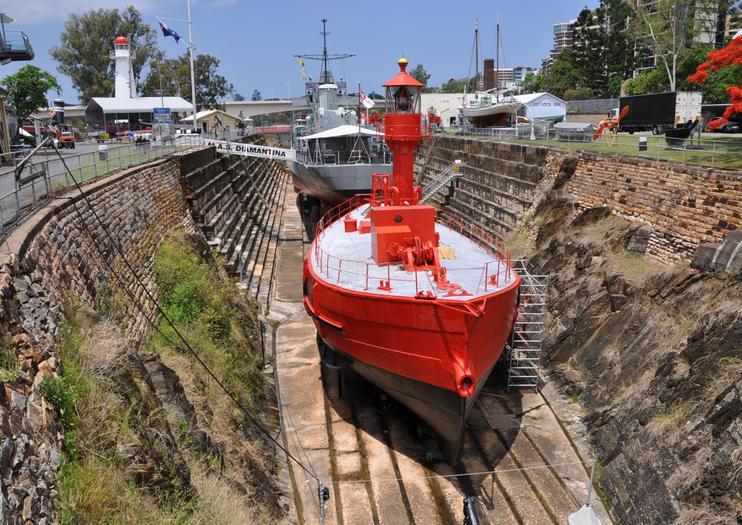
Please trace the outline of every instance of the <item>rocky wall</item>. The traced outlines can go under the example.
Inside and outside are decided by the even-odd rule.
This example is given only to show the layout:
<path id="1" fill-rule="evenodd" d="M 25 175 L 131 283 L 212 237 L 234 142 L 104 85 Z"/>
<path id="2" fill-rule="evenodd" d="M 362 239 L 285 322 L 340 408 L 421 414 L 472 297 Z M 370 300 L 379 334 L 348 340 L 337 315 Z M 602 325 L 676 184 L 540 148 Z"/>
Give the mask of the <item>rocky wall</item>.
<path id="1" fill-rule="evenodd" d="M 416 173 L 418 182 L 423 185 L 457 158 L 465 162 L 464 176 L 432 200 L 440 206 L 448 207 L 500 235 L 504 235 L 513 230 L 543 192 L 538 191 L 541 185 L 566 162 L 566 173 L 570 178 L 565 190 L 579 208 L 608 207 L 613 214 L 644 225 L 648 235 L 644 253 L 653 259 L 665 263 L 691 258 L 698 246 L 704 243 L 719 243 L 742 223 L 742 170 L 712 169 L 638 158 L 595 154 L 520 144 L 508 144 L 461 137 L 436 136 L 422 146 L 416 158 Z"/>
<path id="2" fill-rule="evenodd" d="M 691 258 L 699 244 L 720 242 L 729 231 L 739 228 L 742 222 L 742 171 L 703 168 L 635 158 L 580 153 L 577 167 L 567 188 L 582 208 L 609 206 L 616 215 L 651 225 L 653 229 L 647 245 L 647 255 L 661 262 L 669 263 L 681 258 Z"/>
<path id="3" fill-rule="evenodd" d="M 6 239 L 0 257 L 0 349 L 2 380 L 0 390 L 0 523 L 55 523 L 59 520 L 57 474 L 61 459 L 63 434 L 55 409 L 44 396 L 44 378 L 58 375 L 60 365 L 57 341 L 63 310 L 79 301 L 92 309 L 100 308 L 102 302 L 118 297 L 130 320 L 125 329 L 128 339 L 142 341 L 148 328 L 143 316 L 126 296 L 121 287 L 131 287 L 134 279 L 93 214 L 98 215 L 106 229 L 147 285 L 152 288 L 151 266 L 156 248 L 167 231 L 178 225 L 193 229 L 181 188 L 179 160 L 201 162 L 184 154 L 126 170 L 84 187 L 90 206 L 74 191 L 55 200 L 32 216 Z M 155 308 L 140 289 L 135 294 L 150 316 Z M 121 284 L 114 278 L 112 269 L 122 276 Z"/>

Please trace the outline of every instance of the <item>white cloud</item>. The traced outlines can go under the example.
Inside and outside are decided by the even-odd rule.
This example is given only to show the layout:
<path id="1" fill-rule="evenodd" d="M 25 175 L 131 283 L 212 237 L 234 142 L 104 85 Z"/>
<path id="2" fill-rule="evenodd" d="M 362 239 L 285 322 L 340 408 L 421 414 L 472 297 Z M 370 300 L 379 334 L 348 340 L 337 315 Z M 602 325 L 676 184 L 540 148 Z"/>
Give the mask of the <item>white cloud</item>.
<path id="1" fill-rule="evenodd" d="M 186 9 L 186 0 L 62 0 L 32 0 L 23 2 L 17 2 L 9 8 L 3 9 L 18 22 L 16 29 L 22 30 L 21 24 L 27 26 L 46 23 L 60 20 L 64 21 L 70 13 L 80 14 L 91 9 L 110 8 L 124 9 L 131 4 L 145 14 L 164 16 L 171 10 L 185 15 Z M 192 0 L 193 4 L 220 7 L 235 5 L 240 0 Z"/>
<path id="2" fill-rule="evenodd" d="M 16 20 L 15 29 L 23 30 L 22 26 L 27 26 L 60 20 L 64 21 L 70 13 L 80 14 L 91 9 L 108 8 L 116 8 L 123 9 L 130 5 L 134 6 L 142 12 L 148 12 L 158 5 L 170 4 L 170 1 L 145 0 L 65 0 L 61 2 L 57 0 L 35 0 L 23 2 L 16 2 L 11 7 L 4 10 Z"/>

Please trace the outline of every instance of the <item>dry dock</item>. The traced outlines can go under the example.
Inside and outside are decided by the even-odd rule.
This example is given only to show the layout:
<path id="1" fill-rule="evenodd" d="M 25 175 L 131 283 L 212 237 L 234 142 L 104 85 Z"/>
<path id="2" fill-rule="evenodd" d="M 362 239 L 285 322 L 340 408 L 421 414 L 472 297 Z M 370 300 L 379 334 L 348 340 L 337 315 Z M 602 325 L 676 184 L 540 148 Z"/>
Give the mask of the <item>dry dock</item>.
<path id="1" fill-rule="evenodd" d="M 303 255 L 308 246 L 302 241 L 300 220 L 292 192 L 287 190 L 284 217 L 278 247 L 277 269 L 268 318 L 275 331 L 266 335 L 267 354 L 274 354 L 282 424 L 282 443 L 310 472 L 290 460 L 289 469 L 294 505 L 289 520 L 307 524 L 320 522 L 316 476 L 329 488 L 331 497 L 327 506 L 325 523 L 432 524 L 462 523 L 464 496 L 477 496 L 481 508 L 493 524 L 532 524 L 567 523 L 567 517 L 585 502 L 590 476 L 585 444 L 570 439 L 551 406 L 566 405 L 549 388 L 552 404 L 539 391 L 503 389 L 500 375 L 494 373 L 470 418 L 462 463 L 453 468 L 444 462 L 433 437 L 405 408 L 367 384 L 358 384 L 349 400 L 329 402 L 323 392 L 313 323 L 303 310 L 301 284 Z M 611 523 L 605 509 L 593 492 L 592 504 L 603 523 Z"/>

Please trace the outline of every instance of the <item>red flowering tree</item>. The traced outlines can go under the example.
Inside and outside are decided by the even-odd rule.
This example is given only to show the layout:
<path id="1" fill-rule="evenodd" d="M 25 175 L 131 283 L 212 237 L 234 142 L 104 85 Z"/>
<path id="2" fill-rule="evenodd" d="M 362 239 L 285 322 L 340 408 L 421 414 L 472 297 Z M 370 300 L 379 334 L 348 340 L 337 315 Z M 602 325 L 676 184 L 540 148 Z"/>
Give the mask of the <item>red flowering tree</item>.
<path id="1" fill-rule="evenodd" d="M 696 73 L 688 77 L 689 81 L 696 84 L 702 84 L 709 78 L 709 72 L 714 72 L 727 67 L 738 66 L 742 66 L 742 36 L 738 36 L 729 42 L 727 46 L 721 49 L 712 51 L 708 54 L 707 61 L 699 65 L 696 70 Z M 732 104 L 724 110 L 723 119 L 714 120 L 709 126 L 710 129 L 714 129 L 729 121 L 727 119 L 736 114 L 742 114 L 742 78 L 740 78 L 739 83 L 728 87 L 727 91 L 730 95 Z"/>

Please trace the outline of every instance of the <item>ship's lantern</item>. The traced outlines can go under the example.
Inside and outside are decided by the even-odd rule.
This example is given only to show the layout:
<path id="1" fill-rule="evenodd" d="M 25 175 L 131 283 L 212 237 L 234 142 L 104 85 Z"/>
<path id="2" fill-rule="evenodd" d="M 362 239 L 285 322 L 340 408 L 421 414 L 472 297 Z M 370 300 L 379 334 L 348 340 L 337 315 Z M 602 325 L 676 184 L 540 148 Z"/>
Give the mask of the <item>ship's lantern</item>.
<path id="1" fill-rule="evenodd" d="M 408 73 L 406 71 L 408 64 L 407 58 L 401 58 L 398 62 L 401 71 L 393 78 L 384 84 L 386 88 L 386 99 L 387 107 L 392 108 L 392 113 L 405 114 L 417 114 L 421 113 L 421 96 L 423 85 Z"/>

